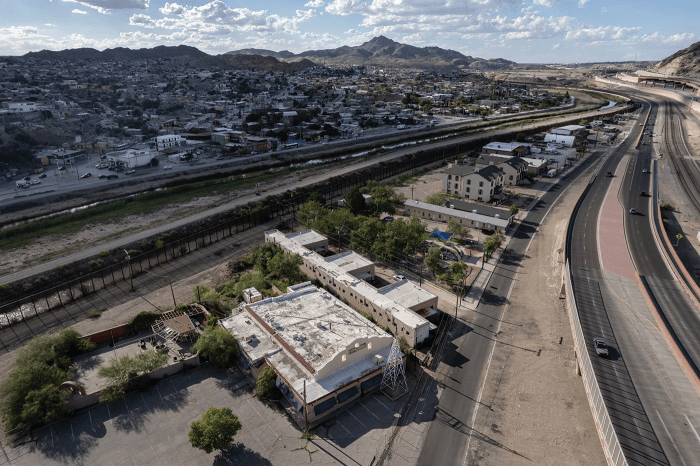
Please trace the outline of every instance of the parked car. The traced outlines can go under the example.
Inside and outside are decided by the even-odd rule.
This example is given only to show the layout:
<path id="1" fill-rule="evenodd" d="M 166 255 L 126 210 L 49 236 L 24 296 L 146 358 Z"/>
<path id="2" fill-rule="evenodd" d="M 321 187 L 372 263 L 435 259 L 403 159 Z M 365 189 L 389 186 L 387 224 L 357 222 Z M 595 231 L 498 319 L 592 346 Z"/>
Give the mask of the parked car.
<path id="1" fill-rule="evenodd" d="M 220 155 L 216 157 L 215 156 L 215 160 L 223 160 L 224 158 L 224 157 Z"/>
<path id="2" fill-rule="evenodd" d="M 400 281 L 406 280 L 405 276 L 401 275 L 393 275 L 393 277 L 391 277 L 395 280 Z"/>
<path id="3" fill-rule="evenodd" d="M 603 338 L 594 338 L 593 343 L 596 353 L 598 356 L 607 358 L 609 355 L 609 350 Z"/>
<path id="4" fill-rule="evenodd" d="M 608 171 L 606 175 L 607 177 L 611 177 L 613 176 L 612 172 Z"/>
<path id="5" fill-rule="evenodd" d="M 100 179 L 105 179 L 109 176 L 105 174 L 101 174 L 97 177 Z"/>
<path id="6" fill-rule="evenodd" d="M 26 181 L 30 181 L 31 178 L 28 176 L 26 177 L 24 177 L 23 180 Z"/>
<path id="7" fill-rule="evenodd" d="M 643 168 L 642 173 L 649 173 L 648 169 L 644 169 Z"/>
<path id="8" fill-rule="evenodd" d="M 62 166 L 58 168 L 58 171 L 64 171 L 66 170 L 65 166 Z"/>
<path id="9" fill-rule="evenodd" d="M 45 173 L 41 173 L 43 174 L 39 175 L 39 178 L 46 178 L 47 176 L 47 174 Z"/>
<path id="10" fill-rule="evenodd" d="M 30 184 L 34 185 L 39 184 L 42 182 L 39 180 L 33 180 L 29 182 L 31 183 Z"/>
<path id="11" fill-rule="evenodd" d="M 88 172 L 84 174 L 79 177 L 83 179 L 92 177 L 92 176 L 91 172 Z"/>
<path id="12" fill-rule="evenodd" d="M 109 180 L 113 179 L 117 179 L 118 177 L 118 175 L 114 174 L 109 174 L 111 175 L 107 175 L 107 179 Z"/>
<path id="13" fill-rule="evenodd" d="M 163 169 L 166 170 L 172 169 L 172 166 L 164 166 Z"/>
<path id="14" fill-rule="evenodd" d="M 126 174 L 132 174 L 136 172 L 134 169 L 131 169 L 124 172 Z"/>
<path id="15" fill-rule="evenodd" d="M 641 195 L 639 196 L 646 197 L 647 193 L 645 191 L 641 191 L 640 194 Z"/>

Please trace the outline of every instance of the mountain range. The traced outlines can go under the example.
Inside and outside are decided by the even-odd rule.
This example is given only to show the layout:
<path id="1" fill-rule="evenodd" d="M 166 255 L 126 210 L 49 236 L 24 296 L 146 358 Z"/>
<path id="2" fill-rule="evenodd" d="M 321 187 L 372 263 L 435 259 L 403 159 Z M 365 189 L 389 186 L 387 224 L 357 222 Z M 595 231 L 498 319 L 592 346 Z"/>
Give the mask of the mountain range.
<path id="1" fill-rule="evenodd" d="M 517 63 L 502 59 L 485 59 L 468 56 L 456 51 L 433 46 L 421 48 L 397 42 L 380 35 L 358 46 L 342 46 L 334 49 L 312 50 L 296 54 L 285 50 L 278 52 L 261 49 L 242 49 L 219 55 L 210 55 L 194 47 L 182 45 L 178 46 L 159 46 L 148 49 L 131 49 L 120 47 L 101 51 L 90 48 L 81 48 L 58 51 L 43 50 L 38 52 L 29 52 L 23 57 L 41 60 L 74 61 L 81 60 L 116 61 L 132 61 L 163 58 L 169 58 L 184 61 L 193 66 L 226 69 L 253 69 L 273 71 L 295 72 L 317 65 L 340 66 L 362 66 L 369 65 L 387 68 L 400 68 L 420 70 L 453 71 L 458 72 L 462 70 L 495 70 L 511 68 Z"/>
<path id="2" fill-rule="evenodd" d="M 696 42 L 688 47 L 677 52 L 664 59 L 655 66 L 655 70 L 661 73 L 674 75 L 689 76 L 700 76 L 700 42 Z"/>
<path id="3" fill-rule="evenodd" d="M 397 42 L 383 36 L 378 36 L 358 46 L 342 46 L 334 49 L 314 50 L 307 51 L 296 54 L 285 50 L 280 52 L 261 49 L 244 49 L 228 52 L 229 55 L 254 55 L 272 57 L 285 62 L 292 62 L 307 59 L 317 64 L 333 65 L 337 66 L 348 65 L 356 66 L 369 65 L 391 68 L 397 68 L 430 69 L 444 71 L 458 71 L 463 69 L 480 70 L 509 68 L 517 63 L 502 59 L 485 59 L 468 56 L 456 51 L 437 47 L 425 47 L 421 48 Z"/>

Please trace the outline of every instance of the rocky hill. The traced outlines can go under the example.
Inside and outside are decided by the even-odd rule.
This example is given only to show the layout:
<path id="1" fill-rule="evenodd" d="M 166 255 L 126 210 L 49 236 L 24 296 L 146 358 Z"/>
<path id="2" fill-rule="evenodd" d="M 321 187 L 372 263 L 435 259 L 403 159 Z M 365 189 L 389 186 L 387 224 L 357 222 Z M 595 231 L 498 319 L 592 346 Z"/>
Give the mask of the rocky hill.
<path id="1" fill-rule="evenodd" d="M 44 50 L 37 52 L 29 52 L 22 57 L 43 60 L 70 61 L 82 60 L 119 61 L 133 61 L 149 59 L 166 58 L 178 58 L 182 57 L 193 58 L 207 57 L 209 55 L 194 47 L 181 45 L 179 46 L 158 46 L 153 48 L 133 49 L 120 47 L 101 51 L 91 48 L 86 48 L 70 49 L 59 51 L 54 51 Z"/>
<path id="2" fill-rule="evenodd" d="M 655 66 L 655 70 L 661 73 L 675 75 L 700 77 L 700 42 L 696 42 L 690 46 L 673 54 L 660 62 Z"/>
<path id="3" fill-rule="evenodd" d="M 428 70 L 455 71 L 462 69 L 479 70 L 493 70 L 509 68 L 516 63 L 502 59 L 492 59 L 486 60 L 465 55 L 457 51 L 435 47 L 425 47 L 421 48 L 397 42 L 383 36 L 378 36 L 356 47 L 344 46 L 333 49 L 315 50 L 307 51 L 297 54 L 286 51 L 279 52 L 257 49 L 247 49 L 228 52 L 229 55 L 252 54 L 276 58 L 283 61 L 292 62 L 300 58 L 307 59 L 317 64 L 336 65 L 352 65 L 356 66 L 369 65 L 391 68 L 406 68 Z"/>

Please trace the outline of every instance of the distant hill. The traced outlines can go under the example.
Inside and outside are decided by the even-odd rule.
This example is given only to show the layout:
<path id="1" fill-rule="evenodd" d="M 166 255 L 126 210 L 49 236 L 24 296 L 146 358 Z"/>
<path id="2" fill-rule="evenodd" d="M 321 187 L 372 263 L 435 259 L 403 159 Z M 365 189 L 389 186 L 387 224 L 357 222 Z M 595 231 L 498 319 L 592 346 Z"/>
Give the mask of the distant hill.
<path id="1" fill-rule="evenodd" d="M 150 49 L 146 48 L 133 50 L 128 48 L 121 47 L 100 51 L 90 48 L 69 49 L 60 51 L 54 51 L 44 50 L 37 52 L 29 52 L 22 57 L 44 60 L 71 61 L 80 60 L 123 61 L 132 61 L 148 59 L 169 58 L 178 58 L 182 57 L 197 58 L 210 56 L 194 47 L 183 45 L 178 46 L 158 46 Z"/>
<path id="2" fill-rule="evenodd" d="M 352 65 L 356 66 L 369 65 L 391 68 L 407 68 L 429 70 L 457 71 L 461 69 L 484 70 L 493 70 L 509 68 L 516 63 L 502 59 L 491 59 L 487 60 L 468 56 L 456 51 L 437 47 L 425 47 L 421 48 L 397 42 L 383 36 L 378 36 L 356 47 L 344 46 L 332 49 L 306 51 L 296 54 L 287 51 L 277 52 L 259 49 L 246 49 L 228 52 L 228 55 L 252 54 L 271 57 L 290 62 L 300 58 L 307 59 L 317 64 L 336 65 Z"/>
<path id="3" fill-rule="evenodd" d="M 655 66 L 655 70 L 661 73 L 686 76 L 700 76 L 700 42 L 696 42 L 690 46 L 677 52 L 661 61 Z"/>
<path id="4" fill-rule="evenodd" d="M 257 55 L 253 54 L 247 55 L 224 54 L 213 57 L 222 63 L 222 67 L 237 69 L 250 69 L 270 71 L 281 71 L 287 73 L 292 73 L 316 66 L 311 60 L 303 59 L 298 61 L 288 62 L 281 61 L 274 57 L 270 56 Z"/>

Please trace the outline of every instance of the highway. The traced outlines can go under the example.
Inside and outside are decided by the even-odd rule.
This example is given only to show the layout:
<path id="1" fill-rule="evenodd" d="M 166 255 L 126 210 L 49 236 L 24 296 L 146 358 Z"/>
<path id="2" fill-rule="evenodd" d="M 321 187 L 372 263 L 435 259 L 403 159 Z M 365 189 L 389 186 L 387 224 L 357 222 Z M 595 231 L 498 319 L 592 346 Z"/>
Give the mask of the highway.
<path id="1" fill-rule="evenodd" d="M 630 156 L 625 172 L 615 174 L 622 177 L 620 189 L 625 236 L 630 255 L 639 273 L 646 278 L 656 300 L 670 320 L 678 323 L 693 316 L 683 290 L 667 269 L 653 236 L 650 224 L 651 197 L 640 196 L 641 191 L 649 192 L 651 176 L 643 171 L 651 168 L 651 144 L 643 144 L 638 151 L 633 147 L 643 128 L 637 126 L 628 139 L 614 150 L 601 166 L 600 175 L 595 178 L 574 221 L 567 247 L 572 269 L 574 293 L 588 350 L 608 411 L 629 464 L 666 464 L 681 465 L 700 464 L 700 438 L 693 438 L 700 420 L 700 412 L 697 394 L 674 360 L 655 327 L 651 323 L 652 316 L 646 315 L 640 289 L 636 282 L 603 270 L 600 261 L 599 217 L 602 205 L 614 178 L 605 176 L 607 172 L 615 172 L 624 154 Z M 611 358 L 599 358 L 591 346 L 594 337 L 604 337 L 611 347 Z M 658 111 L 657 103 L 646 103 L 643 112 L 651 112 L 650 121 L 654 121 Z M 692 332 L 678 332 L 681 337 L 694 342 Z M 636 214 L 629 213 L 634 206 Z"/>
<path id="2" fill-rule="evenodd" d="M 524 219 L 504 252 L 483 296 L 474 320 L 468 323 L 459 322 L 460 337 L 451 343 L 443 360 L 451 369 L 437 407 L 436 416 L 430 425 L 418 463 L 425 466 L 440 465 L 462 466 L 465 462 L 466 452 L 471 435 L 478 436 L 482 435 L 472 431 L 473 418 L 479 392 L 484 380 L 493 348 L 496 343 L 500 321 L 510 297 L 510 290 L 525 253 L 540 224 L 562 193 L 576 177 L 588 175 L 596 163 L 603 155 L 604 151 L 595 151 L 586 160 L 565 176 L 547 193 L 542 197 Z M 495 439 L 483 439 L 493 443 Z"/>

